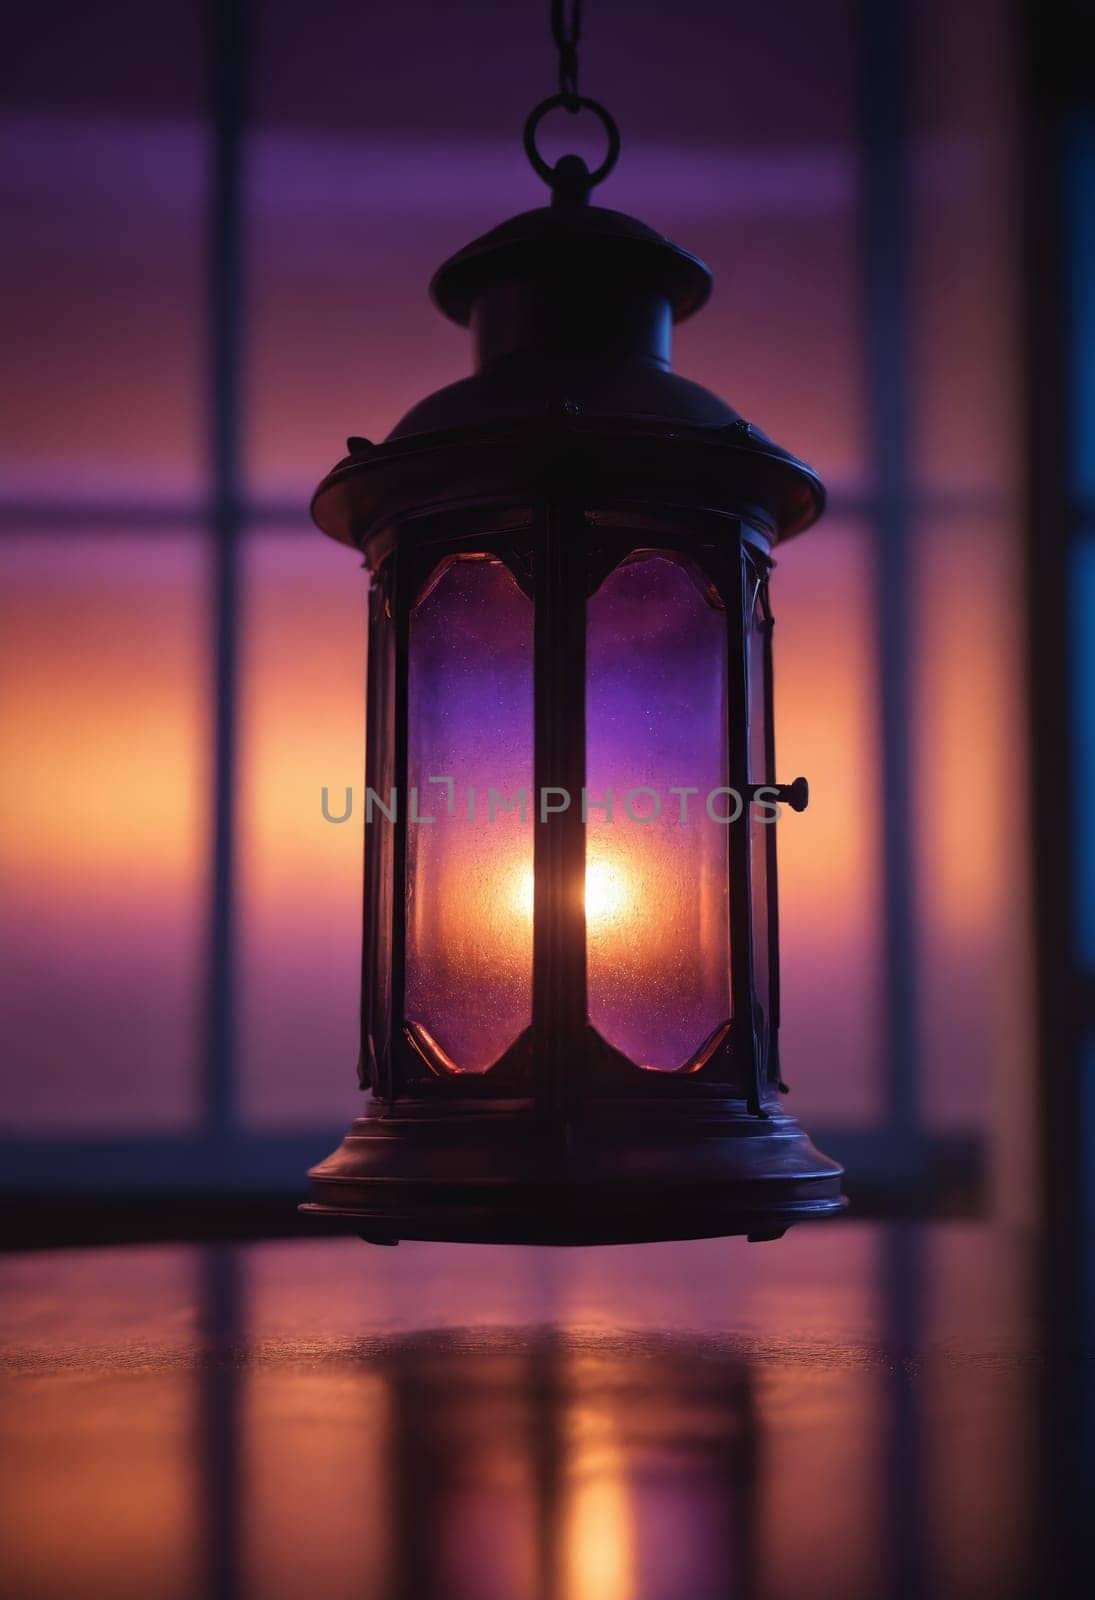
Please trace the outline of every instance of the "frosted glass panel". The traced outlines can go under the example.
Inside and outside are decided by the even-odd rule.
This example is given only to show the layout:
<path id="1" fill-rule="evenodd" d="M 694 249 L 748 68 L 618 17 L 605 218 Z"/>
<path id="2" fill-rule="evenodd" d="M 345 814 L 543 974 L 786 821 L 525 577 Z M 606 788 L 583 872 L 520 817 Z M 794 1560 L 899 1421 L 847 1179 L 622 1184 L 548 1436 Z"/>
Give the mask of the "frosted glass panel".
<path id="1" fill-rule="evenodd" d="M 709 793 L 727 783 L 725 614 L 707 598 L 699 575 L 671 558 L 656 555 L 630 560 L 611 573 L 588 603 L 587 786 L 591 802 L 601 802 L 612 790 L 612 817 L 591 805 L 586 837 L 589 1019 L 609 1042 L 642 1066 L 681 1069 L 729 1014 L 728 828 L 707 814 Z M 728 796 L 713 800 L 715 814 L 726 815 Z"/>
<path id="2" fill-rule="evenodd" d="M 406 1016 L 427 1033 L 455 1070 L 484 1072 L 531 1021 L 533 922 L 533 608 L 502 561 L 479 558 L 452 562 L 411 615 L 410 651 L 408 795 L 399 799 L 410 807 L 416 789 L 419 821 L 408 811 Z M 524 790 L 525 805 L 503 809 Z"/>

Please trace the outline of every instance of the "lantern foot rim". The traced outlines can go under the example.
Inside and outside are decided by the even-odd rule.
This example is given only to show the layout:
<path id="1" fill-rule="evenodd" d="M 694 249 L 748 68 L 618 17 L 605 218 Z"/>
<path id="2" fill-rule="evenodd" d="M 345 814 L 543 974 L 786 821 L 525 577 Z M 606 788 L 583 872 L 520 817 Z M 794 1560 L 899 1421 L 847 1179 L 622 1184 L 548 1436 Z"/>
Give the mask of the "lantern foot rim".
<path id="1" fill-rule="evenodd" d="M 732 1106 L 676 1108 L 673 1114 L 615 1122 L 584 1120 L 570 1138 L 537 1123 L 532 1116 L 463 1110 L 456 1115 L 372 1115 L 355 1120 L 338 1150 L 310 1171 L 312 1195 L 300 1212 L 380 1244 L 405 1239 L 451 1242 L 565 1245 L 621 1244 L 742 1235 L 755 1240 L 777 1238 L 794 1222 L 837 1216 L 848 1204 L 841 1191 L 842 1167 L 818 1151 L 796 1120 L 780 1112 L 759 1120 L 736 1101 Z"/>
<path id="2" fill-rule="evenodd" d="M 847 1210 L 847 1199 L 839 1195 L 820 1202 L 768 1213 L 697 1213 L 695 1205 L 662 1207 L 655 1213 L 628 1211 L 617 1215 L 602 1211 L 595 1223 L 549 1220 L 536 1212 L 507 1214 L 456 1209 L 447 1204 L 438 1209 L 386 1213 L 344 1209 L 308 1201 L 298 1208 L 302 1216 L 329 1224 L 332 1231 L 354 1235 L 371 1244 L 388 1247 L 404 1241 L 537 1246 L 564 1248 L 676 1242 L 726 1237 L 743 1237 L 752 1243 L 779 1240 L 793 1224 L 834 1218 Z"/>

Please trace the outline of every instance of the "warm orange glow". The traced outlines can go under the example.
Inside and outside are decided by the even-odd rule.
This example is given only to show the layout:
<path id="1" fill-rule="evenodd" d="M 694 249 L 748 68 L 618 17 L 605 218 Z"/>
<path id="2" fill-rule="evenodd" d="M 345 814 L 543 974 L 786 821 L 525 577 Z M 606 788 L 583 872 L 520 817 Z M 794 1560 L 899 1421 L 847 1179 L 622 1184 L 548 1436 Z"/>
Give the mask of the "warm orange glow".
<path id="1" fill-rule="evenodd" d="M 615 921 L 623 922 L 635 912 L 636 897 L 631 876 L 624 865 L 606 854 L 587 860 L 585 879 L 585 909 L 587 925 L 592 931 Z M 523 868 L 511 876 L 513 906 L 523 919 L 531 921 L 534 913 L 534 875 L 531 869 Z"/>
<path id="2" fill-rule="evenodd" d="M 237 812 L 241 1078 L 245 1113 L 254 1126 L 300 1126 L 343 1114 L 346 1063 L 354 1061 L 360 973 L 363 810 L 365 641 L 367 586 L 360 574 L 346 572 L 341 549 L 302 530 L 300 538 L 281 532 L 248 536 L 243 549 L 247 601 L 240 638 L 241 693 Z M 330 816 L 343 816 L 347 786 L 352 789 L 352 814 L 345 824 L 325 821 L 320 796 L 327 785 Z"/>
<path id="3" fill-rule="evenodd" d="M 65 1595 L 110 1595 L 113 1600 L 186 1600 L 204 1590 L 201 1472 L 195 1454 L 201 1381 L 193 1357 L 200 1335 L 193 1311 L 199 1278 L 193 1250 L 170 1246 L 119 1251 L 64 1252 L 53 1261 L 37 1259 L 17 1285 L 5 1284 L 5 1312 L 21 1313 L 22 1352 L 35 1374 L 19 1383 L 6 1376 L 0 1419 L 4 1460 L 21 1463 L 21 1471 L 7 1470 L 0 1505 L 0 1542 L 4 1551 L 4 1592 L 58 1600 Z M 82 1371 L 72 1367 L 73 1355 L 140 1348 L 142 1360 L 93 1359 Z M 13 1350 L 14 1320 L 6 1342 Z"/>
<path id="4" fill-rule="evenodd" d="M 8 1112 L 9 1127 L 38 1127 L 151 1129 L 186 1126 L 198 1114 L 203 944 L 207 917 L 210 680 L 204 607 L 208 596 L 205 543 L 194 533 L 68 535 L 61 529 L 6 537 L 0 613 L 0 813 L 0 903 L 3 907 L 5 1002 L 0 1018 L 0 1054 L 20 1082 Z"/>
<path id="5" fill-rule="evenodd" d="M 573 1450 L 569 1465 L 571 1484 L 565 1521 L 564 1552 L 567 1593 L 571 1600 L 627 1600 L 636 1594 L 636 1531 L 626 1472 L 626 1456 L 614 1429 L 612 1415 L 604 1408 L 591 1403 L 578 1409 L 573 1420 L 574 1433 Z"/>
<path id="6" fill-rule="evenodd" d="M 1019 630 L 999 594 L 1015 578 L 998 552 L 998 528 L 943 521 L 923 528 L 922 624 L 917 667 L 918 743 L 923 893 L 930 907 L 934 939 L 985 941 L 1002 925 L 1015 922 L 1017 819 L 1024 785 L 1016 779 L 1024 755 Z"/>
<path id="7" fill-rule="evenodd" d="M 1015 597 L 1021 582 L 1007 523 L 997 517 L 980 520 L 944 517 L 927 519 L 918 531 L 921 566 L 914 684 L 918 714 L 915 731 L 915 844 L 919 883 L 921 1016 L 926 1107 L 934 1124 L 976 1127 L 990 1102 L 1004 1121 L 1023 1161 L 1028 1158 L 1026 1126 L 1033 1114 L 1026 1102 L 1030 1058 L 1030 964 L 1023 908 L 1028 890 L 1026 786 L 1023 780 L 1025 729 L 1022 633 Z M 1009 1197 L 1024 1188 L 1008 1183 Z M 1014 1099 L 999 1090 L 1011 1085 Z"/>
<path id="8" fill-rule="evenodd" d="M 240 830 L 248 900 L 254 896 L 256 920 L 329 915 L 332 895 L 339 908 L 360 909 L 364 740 L 363 691 L 366 582 L 349 582 L 337 559 L 341 552 L 304 532 L 299 540 L 281 533 L 249 539 L 244 549 L 245 573 L 252 594 L 242 633 L 241 779 Z M 345 788 L 352 787 L 354 812 L 347 824 L 329 824 L 321 813 L 321 789 L 327 785 L 331 816 L 345 813 Z"/>
<path id="9" fill-rule="evenodd" d="M 532 832 L 515 817 L 458 825 L 459 845 L 448 850 L 439 845 L 435 890 L 408 894 L 408 942 L 424 952 L 421 962 L 422 984 L 436 1017 L 411 995 L 407 998 L 410 1019 L 424 1025 L 461 1070 L 482 1070 L 492 1064 L 527 1023 L 530 1014 L 533 931 L 532 900 Z M 467 1018 L 466 1028 L 452 1041 L 443 1028 L 454 1016 Z M 479 998 L 470 1017 L 468 995 L 475 992 L 477 979 Z M 445 824 L 440 822 L 430 835 L 440 834 Z"/>
<path id="10" fill-rule="evenodd" d="M 800 816 L 785 816 L 778 826 L 782 994 L 781 1053 L 785 1062 L 803 1064 L 792 1076 L 798 1114 L 829 1114 L 837 1082 L 842 1114 L 854 1118 L 876 1116 L 880 1107 L 881 1011 L 881 829 L 878 702 L 869 537 L 865 527 L 826 520 L 808 539 L 790 543 L 782 555 L 773 597 L 777 616 L 775 728 L 778 772 L 809 776 L 810 808 Z"/>
<path id="11" fill-rule="evenodd" d="M 5 774 L 3 871 L 42 892 L 60 891 L 70 905 L 107 898 L 118 915 L 133 914 L 138 900 L 184 892 L 201 873 L 204 850 L 203 804 L 208 785 L 208 669 L 202 646 L 203 569 L 197 541 L 163 539 L 154 547 L 137 538 L 114 537 L 94 547 L 57 535 L 47 546 L 11 542 L 2 629 L 5 683 L 0 761 Z"/>
<path id="12" fill-rule="evenodd" d="M 621 864 L 608 860 L 595 860 L 587 862 L 585 885 L 585 905 L 587 920 L 592 925 L 624 919 L 634 910 L 631 882 L 627 871 Z"/>
<path id="13" fill-rule="evenodd" d="M 393 1450 L 392 1387 L 379 1372 L 359 1371 L 350 1383 L 333 1381 L 329 1371 L 289 1369 L 249 1371 L 241 1380 L 240 1429 L 240 1469 L 243 1513 L 240 1518 L 241 1564 L 248 1594 L 289 1597 L 294 1586 L 285 1576 L 307 1551 L 308 1583 L 315 1594 L 342 1593 L 347 1570 L 362 1596 L 384 1594 L 398 1556 L 391 1537 L 391 1508 L 386 1490 L 386 1464 Z M 362 1481 L 374 1486 L 372 1493 L 360 1499 L 345 1493 L 345 1485 Z M 292 1449 L 285 1448 L 286 1431 L 291 1429 Z"/>

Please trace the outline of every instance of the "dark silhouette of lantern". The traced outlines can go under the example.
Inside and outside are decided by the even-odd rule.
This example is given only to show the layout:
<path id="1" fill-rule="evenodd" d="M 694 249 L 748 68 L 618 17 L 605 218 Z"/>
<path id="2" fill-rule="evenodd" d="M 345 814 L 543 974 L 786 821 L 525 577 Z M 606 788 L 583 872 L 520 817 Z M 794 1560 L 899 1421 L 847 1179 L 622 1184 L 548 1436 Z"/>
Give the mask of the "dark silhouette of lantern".
<path id="1" fill-rule="evenodd" d="M 553 205 L 517 216 L 461 251 L 437 272 L 431 294 L 445 315 L 474 331 L 476 373 L 423 400 L 379 446 L 358 438 L 316 492 L 312 513 L 322 531 L 362 551 L 370 573 L 365 921 L 361 1073 L 369 1104 L 337 1152 L 313 1170 L 311 1211 L 344 1218 L 365 1236 L 588 1242 L 738 1232 L 773 1238 L 795 1219 L 839 1210 L 841 1173 L 781 1108 L 775 806 L 805 807 L 806 781 L 775 781 L 769 552 L 820 515 L 824 492 L 816 475 L 712 394 L 670 370 L 671 327 L 703 306 L 711 280 L 703 263 L 634 219 L 586 203 L 619 148 L 614 123 L 597 103 L 559 96 L 534 111 L 525 138 L 534 166 L 552 183 Z M 538 119 L 555 104 L 592 109 L 609 131 L 609 158 L 594 175 L 573 155 L 548 170 L 534 147 Z"/>

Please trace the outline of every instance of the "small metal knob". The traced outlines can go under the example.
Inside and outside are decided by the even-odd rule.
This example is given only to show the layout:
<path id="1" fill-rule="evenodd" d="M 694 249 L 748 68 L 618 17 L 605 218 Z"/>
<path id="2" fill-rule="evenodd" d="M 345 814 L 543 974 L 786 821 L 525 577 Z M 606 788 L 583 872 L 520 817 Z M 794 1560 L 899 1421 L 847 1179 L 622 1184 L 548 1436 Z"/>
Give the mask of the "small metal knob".
<path id="1" fill-rule="evenodd" d="M 806 777 L 799 776 L 792 783 L 775 786 L 779 799 L 797 813 L 801 813 L 806 810 L 809 802 L 809 786 Z"/>

